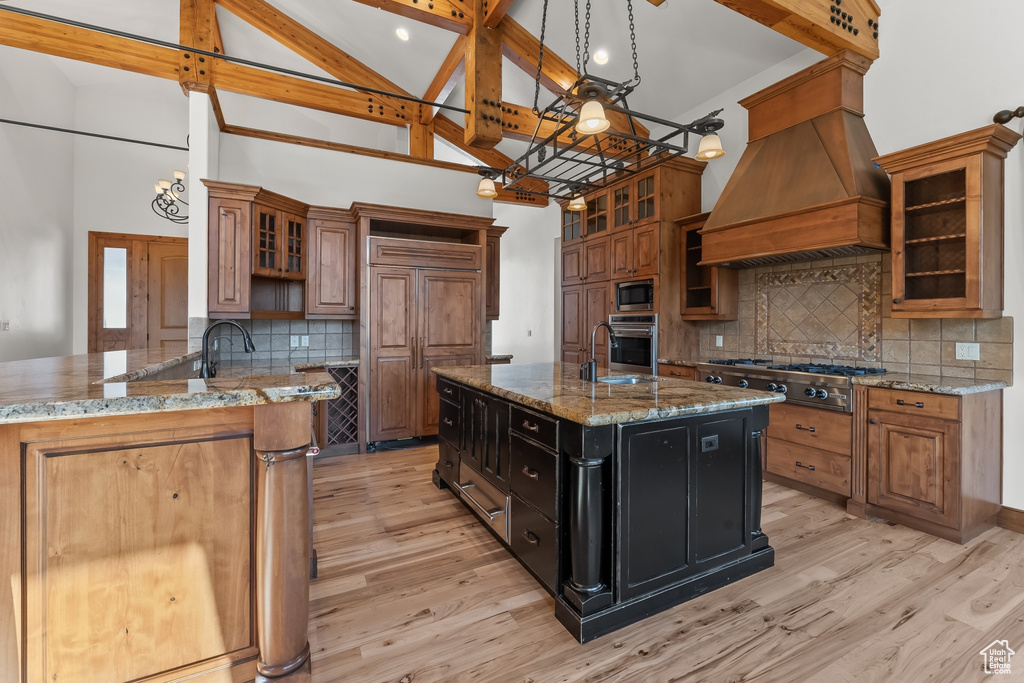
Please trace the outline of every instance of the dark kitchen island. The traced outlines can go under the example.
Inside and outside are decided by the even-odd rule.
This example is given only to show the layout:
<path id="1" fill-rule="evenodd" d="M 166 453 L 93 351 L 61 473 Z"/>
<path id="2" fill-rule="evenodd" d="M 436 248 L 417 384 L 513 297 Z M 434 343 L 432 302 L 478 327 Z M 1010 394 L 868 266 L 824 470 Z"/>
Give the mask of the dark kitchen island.
<path id="1" fill-rule="evenodd" d="M 439 399 L 439 460 L 433 476 L 438 488 L 450 487 L 555 597 L 557 617 L 581 644 L 774 565 L 774 551 L 760 527 L 761 503 L 760 433 L 768 425 L 768 404 L 785 399 L 783 395 L 660 377 L 613 374 L 592 382 L 580 380 L 575 364 L 541 364 L 436 368 Z"/>

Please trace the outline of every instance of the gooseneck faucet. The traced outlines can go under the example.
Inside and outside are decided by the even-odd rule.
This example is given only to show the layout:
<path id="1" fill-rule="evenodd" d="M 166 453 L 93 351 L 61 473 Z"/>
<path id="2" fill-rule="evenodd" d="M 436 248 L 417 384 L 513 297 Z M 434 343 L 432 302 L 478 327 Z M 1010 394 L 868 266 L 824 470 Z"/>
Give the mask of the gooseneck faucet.
<path id="1" fill-rule="evenodd" d="M 209 378 L 214 378 L 216 375 L 216 370 L 215 363 L 209 360 L 209 349 L 208 349 L 210 333 L 216 327 L 220 325 L 232 325 L 236 327 L 241 331 L 244 342 L 244 350 L 248 353 L 253 353 L 256 349 L 248 332 L 239 323 L 229 320 L 221 320 L 210 324 L 205 330 L 202 341 L 202 351 L 200 372 L 199 377 L 204 379 Z"/>
<path id="2" fill-rule="evenodd" d="M 611 348 L 616 348 L 618 344 L 612 327 L 608 322 L 602 321 L 597 323 L 592 331 L 591 347 L 591 357 L 589 362 L 582 363 L 580 367 L 580 379 L 588 381 L 596 381 L 597 369 L 597 362 L 595 354 L 596 337 L 597 331 L 602 326 L 608 328 L 609 342 Z"/>

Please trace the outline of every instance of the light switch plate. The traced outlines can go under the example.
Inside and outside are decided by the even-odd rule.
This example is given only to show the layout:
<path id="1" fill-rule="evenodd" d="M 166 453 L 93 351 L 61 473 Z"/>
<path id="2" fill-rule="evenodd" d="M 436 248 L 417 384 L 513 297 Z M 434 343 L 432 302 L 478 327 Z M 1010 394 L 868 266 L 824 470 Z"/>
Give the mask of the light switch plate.
<path id="1" fill-rule="evenodd" d="M 721 335 L 716 335 L 715 339 L 715 343 L 716 347 L 722 347 L 723 345 L 723 336 Z"/>
<path id="2" fill-rule="evenodd" d="M 294 348 L 299 346 L 299 336 L 297 335 L 291 335 L 290 338 L 290 346 Z"/>
<path id="3" fill-rule="evenodd" d="M 976 361 L 980 360 L 980 347 L 978 343 L 956 343 L 955 352 L 955 356 L 957 360 L 971 360 Z"/>
<path id="4" fill-rule="evenodd" d="M 307 335 L 303 335 L 301 336 L 300 345 L 303 347 L 308 347 L 309 345 L 309 336 Z"/>

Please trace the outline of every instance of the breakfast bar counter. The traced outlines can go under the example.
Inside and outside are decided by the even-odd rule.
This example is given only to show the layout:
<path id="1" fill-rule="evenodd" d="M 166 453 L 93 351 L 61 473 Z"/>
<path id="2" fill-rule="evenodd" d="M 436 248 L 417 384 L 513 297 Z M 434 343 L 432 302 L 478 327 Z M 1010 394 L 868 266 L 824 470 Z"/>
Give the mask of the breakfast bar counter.
<path id="1" fill-rule="evenodd" d="M 35 682 L 82 680 L 125 681 L 221 680 L 237 682 L 302 674 L 308 667 L 309 522 L 307 461 L 311 424 L 311 402 L 337 397 L 340 387 L 324 372 L 294 372 L 293 364 L 219 363 L 217 378 L 196 379 L 198 355 L 149 349 L 0 363 L 0 580 L 11 589 L 0 595 L 0 680 Z"/>
<path id="2" fill-rule="evenodd" d="M 773 565 L 774 552 L 760 526 L 761 494 L 760 435 L 768 422 L 768 404 L 784 400 L 780 394 L 645 375 L 605 374 L 593 382 L 579 379 L 579 366 L 555 363 L 436 368 L 439 403 L 439 458 L 433 481 L 441 488 L 449 487 L 475 513 L 556 599 L 555 617 L 582 643 L 767 568 Z"/>

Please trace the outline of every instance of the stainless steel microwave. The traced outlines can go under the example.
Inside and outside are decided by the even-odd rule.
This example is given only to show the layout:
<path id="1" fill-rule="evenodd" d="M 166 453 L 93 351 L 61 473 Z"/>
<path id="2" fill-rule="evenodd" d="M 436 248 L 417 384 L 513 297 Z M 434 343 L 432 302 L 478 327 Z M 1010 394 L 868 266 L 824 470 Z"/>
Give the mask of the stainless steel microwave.
<path id="1" fill-rule="evenodd" d="M 654 279 L 633 281 L 615 283 L 615 312 L 632 311 L 654 311 Z"/>

